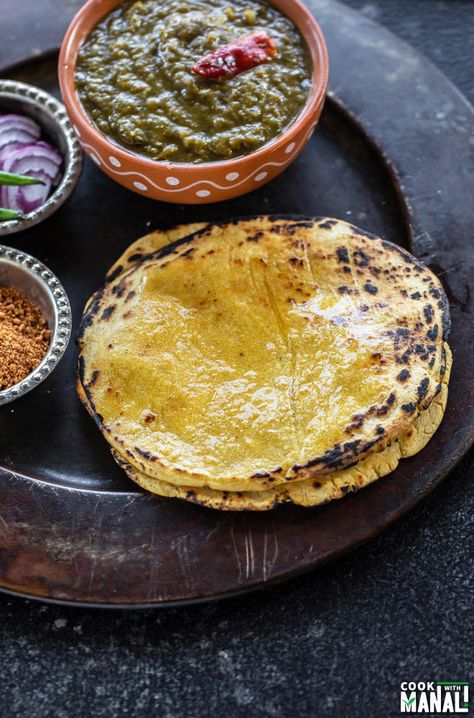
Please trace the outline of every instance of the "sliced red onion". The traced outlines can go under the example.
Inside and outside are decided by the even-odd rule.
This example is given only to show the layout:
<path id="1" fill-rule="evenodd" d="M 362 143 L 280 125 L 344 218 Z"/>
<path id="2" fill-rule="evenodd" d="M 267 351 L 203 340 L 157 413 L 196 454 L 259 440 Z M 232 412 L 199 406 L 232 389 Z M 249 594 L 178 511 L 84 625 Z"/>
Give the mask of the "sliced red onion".
<path id="1" fill-rule="evenodd" d="M 61 170 L 59 170 L 56 176 L 53 180 L 52 183 L 52 187 L 55 188 L 59 185 L 63 177 L 63 174 Z"/>
<path id="2" fill-rule="evenodd" d="M 55 160 L 57 163 L 58 157 L 62 163 L 62 158 L 59 154 L 56 149 L 52 147 L 49 143 L 42 141 L 31 143 L 31 141 L 27 141 L 29 142 L 13 143 L 8 145 L 2 149 L 0 149 L 0 170 L 3 170 L 5 165 L 12 154 L 17 150 L 26 146 L 37 146 L 45 148 L 49 150 L 56 159 Z"/>
<path id="3" fill-rule="evenodd" d="M 62 176 L 61 167 L 63 159 L 59 152 L 47 142 L 39 140 L 41 129 L 37 122 L 30 117 L 12 114 L 0 115 L 0 169 L 6 172 L 35 177 L 42 180 L 43 184 L 24 186 L 1 186 L 0 191 L 0 206 L 26 213 L 30 212 L 42 205 L 47 199 L 53 187 L 58 185 Z"/>
<path id="4" fill-rule="evenodd" d="M 7 127 L 2 131 L 0 131 L 0 150 L 7 146 L 14 143 L 19 144 L 29 144 L 34 143 L 37 139 L 36 135 L 31 134 L 28 130 L 16 127 Z"/>
<path id="5" fill-rule="evenodd" d="M 30 118 L 14 114 L 8 114 L 4 115 L 0 115 L 0 151 L 9 146 L 13 146 L 17 147 L 22 144 L 30 144 L 38 140 L 41 133 L 41 128 L 35 121 Z"/>
<path id="6" fill-rule="evenodd" d="M 4 171 L 31 176 L 36 176 L 35 171 L 41 171 L 53 180 L 57 176 L 58 169 L 62 162 L 62 157 L 52 146 L 46 143 L 40 142 L 32 144 L 26 144 L 10 153 L 4 162 Z"/>
<path id="7" fill-rule="evenodd" d="M 39 141 L 35 144 L 47 148 L 55 154 L 59 160 L 59 168 L 57 172 L 55 177 L 53 178 L 52 185 L 54 187 L 58 186 L 62 178 L 63 174 L 61 170 L 61 166 L 63 161 L 62 155 L 53 146 L 48 143 L 44 141 Z"/>
<path id="8" fill-rule="evenodd" d="M 33 136 L 38 139 L 41 133 L 41 127 L 31 118 L 26 116 L 14 114 L 5 114 L 0 116 L 0 132 L 7 127 L 17 127 L 28 131 Z"/>
<path id="9" fill-rule="evenodd" d="M 13 209 L 26 214 L 36 209 L 45 203 L 51 190 L 51 182 L 39 185 L 21 186 L 14 186 L 4 187 L 2 194 L 6 202 L 2 203 L 6 208 Z"/>
<path id="10" fill-rule="evenodd" d="M 62 157 L 58 152 L 55 147 L 54 147 L 49 143 L 44 140 L 40 140 L 35 143 L 35 144 L 42 147 L 46 148 L 50 150 L 60 157 L 62 162 Z"/>
<path id="11" fill-rule="evenodd" d="M 3 164 L 9 152 L 18 148 L 25 144 L 30 144 L 38 139 L 41 133 L 41 128 L 34 120 L 28 117 L 15 114 L 0 115 L 0 170 L 3 169 Z"/>
<path id="12" fill-rule="evenodd" d="M 52 146 L 45 142 L 38 142 L 34 144 L 24 145 L 9 153 L 3 163 L 3 171 L 36 177 L 45 183 L 41 185 L 19 186 L 3 186 L 1 195 L 2 206 L 25 213 L 30 212 L 42 205 L 47 199 L 55 182 L 57 182 L 62 162 L 62 157 Z"/>
<path id="13" fill-rule="evenodd" d="M 3 166 L 4 162 L 9 156 L 12 152 L 22 147 L 26 143 L 12 143 L 0 149 L 0 170 L 3 170 Z"/>

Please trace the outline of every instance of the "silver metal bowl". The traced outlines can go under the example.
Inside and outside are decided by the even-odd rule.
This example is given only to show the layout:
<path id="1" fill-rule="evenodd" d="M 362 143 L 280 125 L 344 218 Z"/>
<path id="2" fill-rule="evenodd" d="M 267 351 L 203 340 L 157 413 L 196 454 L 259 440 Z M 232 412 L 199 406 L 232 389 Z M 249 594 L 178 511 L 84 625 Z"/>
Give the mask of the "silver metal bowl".
<path id="1" fill-rule="evenodd" d="M 6 235 L 26 229 L 40 222 L 55 212 L 66 200 L 70 195 L 78 182 L 82 168 L 83 154 L 71 124 L 68 119 L 64 105 L 48 93 L 34 86 L 11 80 L 0 80 L 0 112 L 11 112 L 32 117 L 42 127 L 45 137 L 55 145 L 64 157 L 63 179 L 48 199 L 42 206 L 26 215 L 24 219 L 0 222 L 0 236 Z"/>
<path id="2" fill-rule="evenodd" d="M 28 254 L 12 248 L 0 245 L 0 285 L 17 288 L 38 305 L 46 319 L 51 332 L 51 339 L 48 351 L 44 358 L 37 368 L 24 379 L 18 383 L 0 392 L 0 405 L 6 404 L 22 396 L 41 383 L 53 370 L 65 352 L 71 335 L 72 316 L 69 301 L 64 289 L 58 279 L 44 264 Z"/>

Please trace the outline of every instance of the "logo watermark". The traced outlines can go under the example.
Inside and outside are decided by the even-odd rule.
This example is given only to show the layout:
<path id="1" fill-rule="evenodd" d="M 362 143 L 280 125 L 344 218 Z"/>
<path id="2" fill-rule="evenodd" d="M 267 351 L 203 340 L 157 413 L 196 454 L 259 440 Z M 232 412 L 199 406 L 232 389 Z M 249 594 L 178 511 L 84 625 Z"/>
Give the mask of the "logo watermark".
<path id="1" fill-rule="evenodd" d="M 400 699 L 400 713 L 410 713 L 465 714 L 469 712 L 469 681 L 449 681 L 427 682 L 401 682 Z"/>

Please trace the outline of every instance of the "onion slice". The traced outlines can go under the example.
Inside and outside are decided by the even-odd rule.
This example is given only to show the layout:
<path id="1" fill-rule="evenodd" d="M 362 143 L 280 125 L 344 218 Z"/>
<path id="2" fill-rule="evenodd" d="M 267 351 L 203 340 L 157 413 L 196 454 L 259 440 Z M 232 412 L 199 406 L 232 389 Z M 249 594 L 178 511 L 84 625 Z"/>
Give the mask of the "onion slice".
<path id="1" fill-rule="evenodd" d="M 1 205 L 7 208 L 21 212 L 28 213 L 38 208 L 47 200 L 52 188 L 58 180 L 62 158 L 58 151 L 46 142 L 36 142 L 38 143 L 24 145 L 9 153 L 3 163 L 3 171 L 39 178 L 44 184 L 28 186 L 3 186 L 0 194 L 1 200 Z"/>
<path id="2" fill-rule="evenodd" d="M 7 208 L 21 212 L 26 214 L 33 211 L 45 203 L 51 191 L 52 187 L 51 180 L 44 180 L 42 184 L 27 186 L 3 186 L 0 195 L 0 204 Z"/>
<path id="3" fill-rule="evenodd" d="M 22 147 L 26 143 L 17 142 L 13 142 L 3 147 L 0 151 L 0 170 L 3 170 L 3 166 L 5 161 L 8 157 L 13 151 Z"/>
<path id="4" fill-rule="evenodd" d="M 18 129 L 23 129 L 27 131 L 37 139 L 41 133 L 41 129 L 37 122 L 30 117 L 14 114 L 5 114 L 0 116 L 0 133 L 5 128 L 18 127 Z"/>
<path id="5" fill-rule="evenodd" d="M 41 128 L 35 121 L 30 118 L 8 113 L 7 115 L 0 115 L 0 152 L 3 152 L 4 149 L 13 145 L 18 146 L 22 144 L 29 144 L 38 140 L 41 133 Z"/>
<path id="6" fill-rule="evenodd" d="M 26 144 L 33 143 L 37 140 L 36 136 L 32 134 L 26 129 L 15 127 L 5 127 L 2 132 L 0 129 L 0 150 L 12 144 Z"/>

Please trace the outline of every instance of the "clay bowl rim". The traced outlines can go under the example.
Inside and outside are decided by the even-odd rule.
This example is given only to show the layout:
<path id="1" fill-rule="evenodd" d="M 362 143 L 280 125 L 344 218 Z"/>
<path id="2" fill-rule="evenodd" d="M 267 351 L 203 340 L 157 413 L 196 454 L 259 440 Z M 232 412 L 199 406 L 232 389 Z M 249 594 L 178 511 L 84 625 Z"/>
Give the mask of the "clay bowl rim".
<path id="1" fill-rule="evenodd" d="M 113 5 L 96 17 L 94 10 L 104 4 L 102 0 L 88 0 L 74 17 L 68 27 L 61 46 L 58 67 L 58 76 L 62 95 L 72 123 L 74 124 L 73 110 L 92 135 L 96 144 L 104 146 L 125 162 L 132 159 L 148 169 L 161 169 L 168 172 L 172 168 L 194 172 L 242 165 L 254 159 L 263 158 L 280 149 L 313 120 L 324 101 L 328 84 L 329 64 L 328 50 L 323 33 L 316 19 L 307 7 L 299 0 L 287 0 L 288 5 L 283 11 L 271 0 L 267 0 L 294 23 L 309 48 L 312 61 L 311 89 L 305 104 L 299 113 L 283 132 L 259 148 L 244 155 L 229 159 L 202 163 L 158 161 L 128 150 L 97 129 L 85 111 L 76 91 L 74 80 L 77 56 L 82 43 L 94 27 L 116 7 L 126 0 L 112 0 Z M 302 13 L 301 20 L 294 19 L 294 11 Z M 80 130 L 75 128 L 81 140 Z"/>

